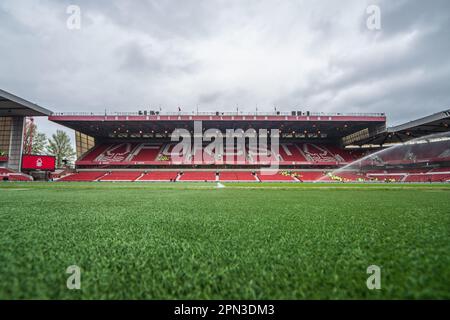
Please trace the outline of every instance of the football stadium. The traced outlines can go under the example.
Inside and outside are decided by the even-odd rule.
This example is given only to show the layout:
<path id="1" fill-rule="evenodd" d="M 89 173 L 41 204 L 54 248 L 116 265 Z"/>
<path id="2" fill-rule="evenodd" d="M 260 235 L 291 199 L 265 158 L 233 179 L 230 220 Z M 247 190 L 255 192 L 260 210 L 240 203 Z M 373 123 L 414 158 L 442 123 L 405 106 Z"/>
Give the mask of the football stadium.
<path id="1" fill-rule="evenodd" d="M 130 318 L 134 312 L 152 319 L 297 319 L 309 312 L 314 315 L 384 317 L 397 308 L 401 317 L 423 313 L 425 318 L 450 308 L 450 0 L 421 1 L 417 0 L 252 0 L 143 0 L 139 1 L 37 0 L 0 0 L 0 308 L 4 313 L 85 317 L 99 308 L 102 317 Z"/>
<path id="2" fill-rule="evenodd" d="M 240 112 L 184 112 L 164 113 L 159 110 L 138 110 L 134 112 L 107 114 L 54 112 L 2 90 L 0 94 L 0 162 L 0 221 L 2 230 L 0 246 L 0 298 L 9 299 L 449 299 L 450 263 L 450 183 L 450 109 L 392 127 L 387 126 L 387 116 L 382 113 L 320 113 L 303 110 L 246 113 Z M 75 132 L 77 159 L 73 168 L 55 169 L 54 158 L 43 155 L 29 155 L 23 148 L 24 123 L 27 117 L 44 117 Z M 66 268 L 77 265 L 81 271 L 81 290 L 68 290 Z M 374 265 L 381 274 L 381 283 L 371 289 L 368 282 Z"/>

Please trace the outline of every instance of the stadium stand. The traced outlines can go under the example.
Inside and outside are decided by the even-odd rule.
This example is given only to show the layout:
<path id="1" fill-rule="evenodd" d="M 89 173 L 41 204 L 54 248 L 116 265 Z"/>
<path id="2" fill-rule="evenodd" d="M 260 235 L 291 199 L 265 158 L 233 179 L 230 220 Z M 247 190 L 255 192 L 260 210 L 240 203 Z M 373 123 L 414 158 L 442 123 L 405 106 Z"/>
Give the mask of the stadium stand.
<path id="1" fill-rule="evenodd" d="M 124 166 L 144 164 L 151 165 L 174 165 L 171 154 L 175 143 L 160 144 L 152 143 L 141 143 L 121 142 L 123 143 L 100 144 L 80 158 L 76 163 L 80 165 L 117 165 Z M 351 153 L 347 150 L 341 149 L 337 147 L 315 143 L 281 143 L 280 145 L 278 158 L 281 164 L 330 165 L 345 164 L 354 160 L 356 152 Z M 195 149 L 191 155 L 188 155 L 176 164 L 208 164 L 217 163 L 221 164 L 228 161 L 233 161 L 237 164 L 259 164 L 262 160 L 247 149 L 244 151 L 235 149 L 230 153 L 217 154 L 215 158 L 208 149 L 202 149 Z M 200 159 L 203 151 L 203 161 L 198 162 L 196 159 Z"/>
<path id="2" fill-rule="evenodd" d="M 321 164 L 329 163 L 333 164 L 338 163 L 346 163 L 346 158 L 348 159 L 351 158 L 347 155 L 345 150 L 338 150 L 337 148 L 333 148 L 332 147 L 333 151 L 330 150 L 330 146 L 326 145 L 322 145 L 313 143 L 304 143 L 300 144 L 297 144 L 301 153 L 302 153 L 309 163 L 323 163 Z"/>
<path id="3" fill-rule="evenodd" d="M 359 174 L 359 173 L 340 171 L 342 172 L 336 172 L 335 175 L 337 177 L 341 180 L 339 181 L 359 181 L 367 179 L 365 178 L 367 177 L 363 174 Z"/>
<path id="4" fill-rule="evenodd" d="M 404 181 L 407 182 L 445 182 L 449 180 L 450 180 L 450 174 L 444 174 L 411 174 L 406 177 Z"/>
<path id="5" fill-rule="evenodd" d="M 117 113 L 113 115 L 60 114 L 48 116 L 50 120 L 69 127 L 91 138 L 90 150 L 83 149 L 81 144 L 76 143 L 79 157 L 75 164 L 77 173 L 63 177 L 60 181 L 261 181 L 314 182 L 319 181 L 338 182 L 381 181 L 409 182 L 420 181 L 446 181 L 450 173 L 436 168 L 450 168 L 450 149 L 448 135 L 450 120 L 450 109 L 397 127 L 387 128 L 385 114 L 297 113 L 278 112 L 267 115 L 207 112 L 198 113 L 148 114 Z M 245 145 L 236 145 L 231 150 L 216 151 L 208 141 L 200 139 L 209 129 L 224 133 L 231 129 L 244 131 L 250 129 L 259 134 L 263 128 L 278 128 L 279 154 L 271 154 L 272 160 L 278 159 L 278 169 L 274 175 L 264 175 L 259 172 L 262 168 L 272 164 L 249 148 L 251 137 L 247 137 Z M 191 152 L 182 156 L 174 153 L 175 141 L 173 134 L 179 127 L 191 134 Z M 200 140 L 192 139 L 195 129 L 195 121 L 201 121 L 202 131 L 195 131 Z M 447 137 L 429 138 L 429 133 L 447 133 Z M 397 143 L 399 147 L 385 148 L 391 143 Z M 416 136 L 423 140 L 417 141 Z"/>
<path id="6" fill-rule="evenodd" d="M 186 171 L 177 179 L 180 181 L 216 181 L 216 173 L 211 171 Z"/>
<path id="7" fill-rule="evenodd" d="M 8 117 L 14 116 L 14 125 L 4 118 L 6 141 L 14 141 L 13 145 L 5 144 L 0 152 L 1 161 L 0 176 L 3 180 L 32 180 L 31 173 L 37 179 L 54 179 L 60 181 L 324 181 L 339 182 L 369 180 L 411 182 L 435 182 L 448 181 L 450 162 L 450 110 L 446 110 L 393 127 L 387 127 L 385 113 L 335 113 L 287 111 L 264 112 L 264 114 L 235 112 L 183 112 L 163 114 L 159 112 L 117 112 L 113 114 L 77 113 L 64 114 L 52 112 L 0 89 L 0 97 L 15 109 L 7 109 Z M 48 116 L 49 120 L 77 131 L 75 135 L 78 159 L 75 163 L 76 172 L 72 173 L 73 168 L 55 168 L 60 170 L 51 173 L 38 167 L 33 170 L 22 168 L 21 158 L 23 154 L 22 139 L 25 116 Z M 264 166 L 272 165 L 261 155 L 257 155 L 249 146 L 255 137 L 252 132 L 271 140 L 279 141 L 279 153 L 270 156 L 279 161 L 276 175 L 264 175 L 258 172 Z M 233 147 L 232 151 L 226 149 L 217 153 L 205 133 L 214 131 L 223 135 L 230 130 L 246 132 L 246 139 L 234 137 L 244 143 Z M 180 128 L 191 134 L 192 152 L 181 157 L 173 152 L 178 137 L 173 134 Z M 363 159 L 351 170 L 347 170 L 348 165 L 359 159 Z M 262 133 L 264 129 L 280 129 L 269 134 Z M 392 149 L 385 147 L 396 144 Z M 20 173 L 21 169 L 30 175 Z"/>

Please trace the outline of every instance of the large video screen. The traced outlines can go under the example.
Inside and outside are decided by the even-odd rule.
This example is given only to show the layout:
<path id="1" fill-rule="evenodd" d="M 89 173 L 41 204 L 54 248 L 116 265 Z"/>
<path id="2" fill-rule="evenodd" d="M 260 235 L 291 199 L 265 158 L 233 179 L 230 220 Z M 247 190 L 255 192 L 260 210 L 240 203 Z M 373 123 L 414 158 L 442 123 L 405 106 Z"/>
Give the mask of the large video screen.
<path id="1" fill-rule="evenodd" d="M 41 155 L 23 155 L 22 160 L 22 169 L 34 170 L 53 171 L 55 170 L 55 157 L 53 156 Z"/>

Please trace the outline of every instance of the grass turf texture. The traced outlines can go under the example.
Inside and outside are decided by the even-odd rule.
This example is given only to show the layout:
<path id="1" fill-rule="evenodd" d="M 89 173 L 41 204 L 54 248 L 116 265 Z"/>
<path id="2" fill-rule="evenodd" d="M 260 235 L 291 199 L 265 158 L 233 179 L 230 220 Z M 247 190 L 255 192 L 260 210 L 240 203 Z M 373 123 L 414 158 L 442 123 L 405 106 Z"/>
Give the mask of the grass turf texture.
<path id="1" fill-rule="evenodd" d="M 446 185 L 420 185 L 298 184 L 274 183 L 260 184 L 230 183 L 223 189 L 216 189 L 214 184 L 190 183 L 0 183 L 0 299 L 26 298 L 97 299 L 301 299 L 322 298 L 329 299 L 354 298 L 373 299 L 396 298 L 450 298 L 450 187 Z M 374 263 L 382 268 L 382 290 L 368 290 L 366 286 L 366 268 Z M 82 268 L 81 290 L 67 290 L 65 269 L 74 263 Z"/>

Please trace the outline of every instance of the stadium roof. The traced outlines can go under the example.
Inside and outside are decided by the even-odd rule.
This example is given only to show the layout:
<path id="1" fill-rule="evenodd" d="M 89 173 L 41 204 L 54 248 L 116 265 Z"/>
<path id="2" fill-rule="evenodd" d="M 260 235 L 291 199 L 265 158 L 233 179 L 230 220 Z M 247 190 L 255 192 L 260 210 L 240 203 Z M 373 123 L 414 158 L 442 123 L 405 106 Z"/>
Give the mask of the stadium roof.
<path id="1" fill-rule="evenodd" d="M 94 137 L 112 138 L 117 137 L 122 138 L 127 136 L 134 137 L 141 132 L 144 138 L 147 134 L 158 133 L 169 133 L 178 128 L 182 128 L 193 131 L 194 121 L 202 121 L 203 129 L 215 128 L 222 130 L 239 128 L 245 130 L 250 128 L 259 129 L 279 129 L 285 133 L 292 133 L 296 135 L 309 134 L 338 138 L 368 127 L 372 128 L 385 127 L 386 118 L 384 114 L 344 114 L 306 113 L 299 115 L 279 112 L 258 114 L 206 113 L 189 114 L 180 112 L 172 114 L 154 114 L 150 115 L 136 114 L 101 115 L 85 114 L 57 114 L 50 116 L 49 120 Z"/>
<path id="2" fill-rule="evenodd" d="M 449 109 L 415 120 L 396 126 L 390 127 L 385 130 L 378 132 L 376 132 L 371 136 L 354 143 L 358 145 L 369 144 L 381 145 L 393 143 L 401 143 L 416 138 L 422 137 L 428 135 L 450 131 L 449 127 L 450 125 L 450 109 Z"/>
<path id="3" fill-rule="evenodd" d="M 48 116 L 52 114 L 51 111 L 33 103 L 0 89 L 0 116 Z"/>

